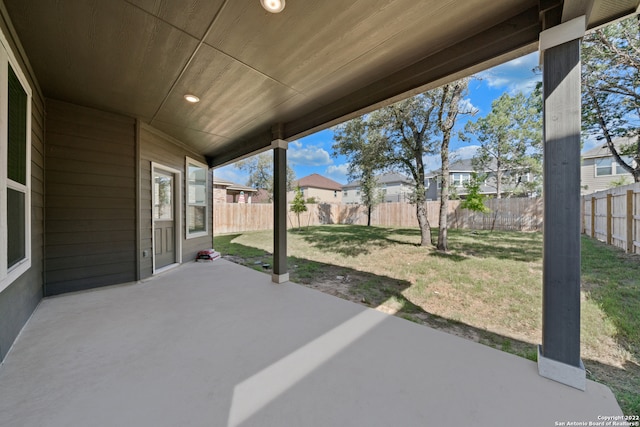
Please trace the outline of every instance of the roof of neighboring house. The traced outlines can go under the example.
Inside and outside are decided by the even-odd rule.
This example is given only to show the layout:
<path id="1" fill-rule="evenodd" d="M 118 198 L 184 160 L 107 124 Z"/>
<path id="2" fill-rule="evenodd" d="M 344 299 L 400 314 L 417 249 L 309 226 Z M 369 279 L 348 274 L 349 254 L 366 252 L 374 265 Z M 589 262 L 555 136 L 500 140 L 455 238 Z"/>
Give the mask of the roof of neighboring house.
<path id="1" fill-rule="evenodd" d="M 468 172 L 474 172 L 475 170 L 472 163 L 472 159 L 460 159 L 462 160 L 457 160 L 451 163 L 449 167 L 449 173 Z M 427 174 L 427 178 L 432 178 L 441 174 L 441 168 L 437 168 L 439 169 L 434 170 Z"/>
<path id="2" fill-rule="evenodd" d="M 257 189 L 228 181 L 214 178 L 213 184 L 218 186 L 222 186 L 226 187 L 227 190 L 238 191 L 250 192 L 254 193 L 259 191 Z"/>
<path id="3" fill-rule="evenodd" d="M 377 183 L 378 185 L 383 184 L 393 184 L 397 183 L 408 184 L 413 184 L 413 180 L 406 176 L 399 173 L 391 172 L 393 173 L 387 173 L 376 177 Z M 361 185 L 361 180 L 357 180 L 348 183 L 342 187 L 343 189 L 348 188 L 353 188 L 357 187 Z"/>
<path id="4" fill-rule="evenodd" d="M 294 187 L 308 187 L 338 191 L 342 189 L 342 185 L 339 183 L 316 173 L 314 173 L 298 180 L 294 182 Z"/>
<path id="5" fill-rule="evenodd" d="M 607 157 L 612 156 L 606 141 L 599 144 L 593 149 L 589 150 L 582 154 L 583 159 L 592 158 Z M 634 142 L 631 138 L 623 137 L 624 138 L 619 138 L 613 141 L 614 146 L 619 150 L 623 145 L 627 145 Z"/>

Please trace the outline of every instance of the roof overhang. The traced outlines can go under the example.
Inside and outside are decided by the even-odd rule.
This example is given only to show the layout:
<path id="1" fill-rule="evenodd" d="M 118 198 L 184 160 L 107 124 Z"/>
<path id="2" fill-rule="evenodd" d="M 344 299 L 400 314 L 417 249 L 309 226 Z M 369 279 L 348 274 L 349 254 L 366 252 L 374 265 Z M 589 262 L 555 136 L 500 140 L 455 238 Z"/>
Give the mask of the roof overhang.
<path id="1" fill-rule="evenodd" d="M 380 107 L 537 50 L 540 31 L 585 14 L 587 29 L 637 11 L 640 0 L 462 0 L 371 0 L 365 3 L 340 0 L 290 0 L 283 12 L 274 15 L 263 10 L 258 0 L 178 0 L 167 2 L 148 0 L 115 0 L 91 2 L 3 0 L 44 96 L 137 118 L 190 146 L 209 159 L 210 166 L 219 166 L 270 147 L 273 139 L 294 140 Z M 200 102 L 192 105 L 184 100 L 185 93 L 199 96 Z"/>

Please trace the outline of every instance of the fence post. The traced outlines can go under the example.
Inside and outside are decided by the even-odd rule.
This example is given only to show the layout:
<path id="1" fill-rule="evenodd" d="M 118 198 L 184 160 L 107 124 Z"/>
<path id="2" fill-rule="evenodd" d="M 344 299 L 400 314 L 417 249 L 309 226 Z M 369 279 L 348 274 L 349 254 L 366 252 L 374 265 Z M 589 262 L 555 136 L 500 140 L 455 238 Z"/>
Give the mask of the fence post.
<path id="1" fill-rule="evenodd" d="M 586 234 L 586 200 L 584 196 L 581 196 L 581 232 L 582 234 Z"/>
<path id="2" fill-rule="evenodd" d="M 634 219 L 634 209 L 633 205 L 634 199 L 634 190 L 627 190 L 626 221 L 626 233 L 627 253 L 634 253 L 634 235 L 633 231 Z"/>
<path id="3" fill-rule="evenodd" d="M 595 226 L 596 202 L 596 198 L 592 196 L 591 201 L 591 237 L 595 239 Z"/>
<path id="4" fill-rule="evenodd" d="M 607 207 L 606 218 L 607 222 L 606 229 L 606 239 L 607 245 L 611 245 L 612 243 L 612 194 L 608 193 L 610 194 L 607 194 Z"/>

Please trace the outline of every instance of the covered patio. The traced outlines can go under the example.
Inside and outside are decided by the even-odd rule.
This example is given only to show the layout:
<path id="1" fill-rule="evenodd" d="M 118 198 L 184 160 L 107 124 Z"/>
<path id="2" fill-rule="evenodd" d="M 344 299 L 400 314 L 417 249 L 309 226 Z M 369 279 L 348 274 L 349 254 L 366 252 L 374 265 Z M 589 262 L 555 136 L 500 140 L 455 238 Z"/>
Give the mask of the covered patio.
<path id="1" fill-rule="evenodd" d="M 269 276 L 224 260 L 208 263 L 190 263 L 144 281 L 48 298 L 41 303 L 0 367 L 0 425 L 7 427 L 54 426 L 387 426 L 435 426 L 454 425 L 554 427 L 556 422 L 598 422 L 604 417 L 622 415 L 609 388 L 588 380 L 584 393 L 539 376 L 536 363 L 291 283 L 274 286 Z"/>

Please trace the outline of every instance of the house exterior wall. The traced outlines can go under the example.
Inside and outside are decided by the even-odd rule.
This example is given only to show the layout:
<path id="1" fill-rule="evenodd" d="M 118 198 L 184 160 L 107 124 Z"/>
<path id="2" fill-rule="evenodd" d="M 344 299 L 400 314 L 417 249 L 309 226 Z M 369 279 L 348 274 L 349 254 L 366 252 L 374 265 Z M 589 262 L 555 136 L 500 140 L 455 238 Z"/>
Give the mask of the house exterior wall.
<path id="1" fill-rule="evenodd" d="M 345 204 L 361 204 L 361 198 L 359 194 L 360 190 L 360 187 L 343 187 L 342 196 L 342 202 Z"/>
<path id="2" fill-rule="evenodd" d="M 45 170 L 46 175 L 45 204 L 45 225 L 47 234 L 45 250 L 45 295 L 52 295 L 136 280 L 135 237 L 136 233 L 135 150 L 135 121 L 130 118 L 48 99 L 47 106 Z"/>
<path id="3" fill-rule="evenodd" d="M 211 248 L 212 244 L 212 215 L 213 193 L 212 188 L 213 174 L 212 170 L 208 171 L 208 199 L 207 224 L 208 236 L 186 239 L 185 221 L 186 215 L 186 205 L 184 201 L 185 189 L 185 172 L 186 156 L 206 164 L 206 159 L 200 155 L 191 151 L 179 142 L 148 125 L 140 124 L 139 141 L 140 146 L 139 165 L 140 187 L 140 246 L 139 250 L 140 262 L 140 279 L 153 275 L 153 263 L 152 256 L 153 252 L 152 235 L 152 162 L 180 171 L 181 175 L 181 181 L 179 185 L 181 189 L 182 226 L 179 232 L 181 237 L 182 249 L 182 262 L 194 261 L 199 250 Z"/>
<path id="4" fill-rule="evenodd" d="M 400 183 L 390 183 L 386 184 L 383 184 L 378 187 L 378 191 L 383 192 L 383 196 L 382 201 L 386 203 L 401 202 L 409 202 L 409 198 L 412 190 L 410 186 Z M 357 187 L 352 186 L 350 187 L 343 187 L 342 196 L 342 203 L 347 204 L 361 204 L 362 202 L 360 192 L 361 190 L 359 186 Z"/>
<path id="5" fill-rule="evenodd" d="M 323 203 L 342 203 L 342 192 L 339 190 L 335 190 L 323 189 L 311 187 L 301 187 L 305 201 L 310 198 L 314 198 L 316 202 Z M 290 201 L 295 197 L 295 192 L 289 192 L 293 194 Z"/>
<path id="6" fill-rule="evenodd" d="M 32 89 L 31 112 L 31 267 L 7 287 L 0 292 L 0 362 L 4 359 L 20 331 L 35 309 L 43 296 L 43 282 L 44 198 L 44 101 L 36 80 L 26 65 L 27 59 L 21 55 L 22 49 L 18 48 L 19 42 L 8 25 L 10 21 L 3 8 L 0 8 L 0 28 L 8 45 L 7 49 L 12 52 L 28 81 Z"/>
<path id="7" fill-rule="evenodd" d="M 614 181 L 620 181 L 622 177 L 626 177 L 627 184 L 630 184 L 634 182 L 631 174 L 625 171 L 621 173 L 614 173 L 622 171 L 620 167 L 613 166 L 614 175 L 596 176 L 596 162 L 597 158 L 586 158 L 582 161 L 581 170 L 581 194 L 587 194 L 608 189 L 612 187 Z"/>
<path id="8" fill-rule="evenodd" d="M 399 183 L 390 183 L 382 186 L 378 188 L 384 192 L 383 201 L 387 203 L 396 202 L 409 202 L 409 198 L 411 193 L 411 188 L 405 184 Z"/>
<path id="9" fill-rule="evenodd" d="M 214 185 L 213 192 L 214 203 L 227 203 L 228 201 L 226 187 L 224 186 Z"/>

